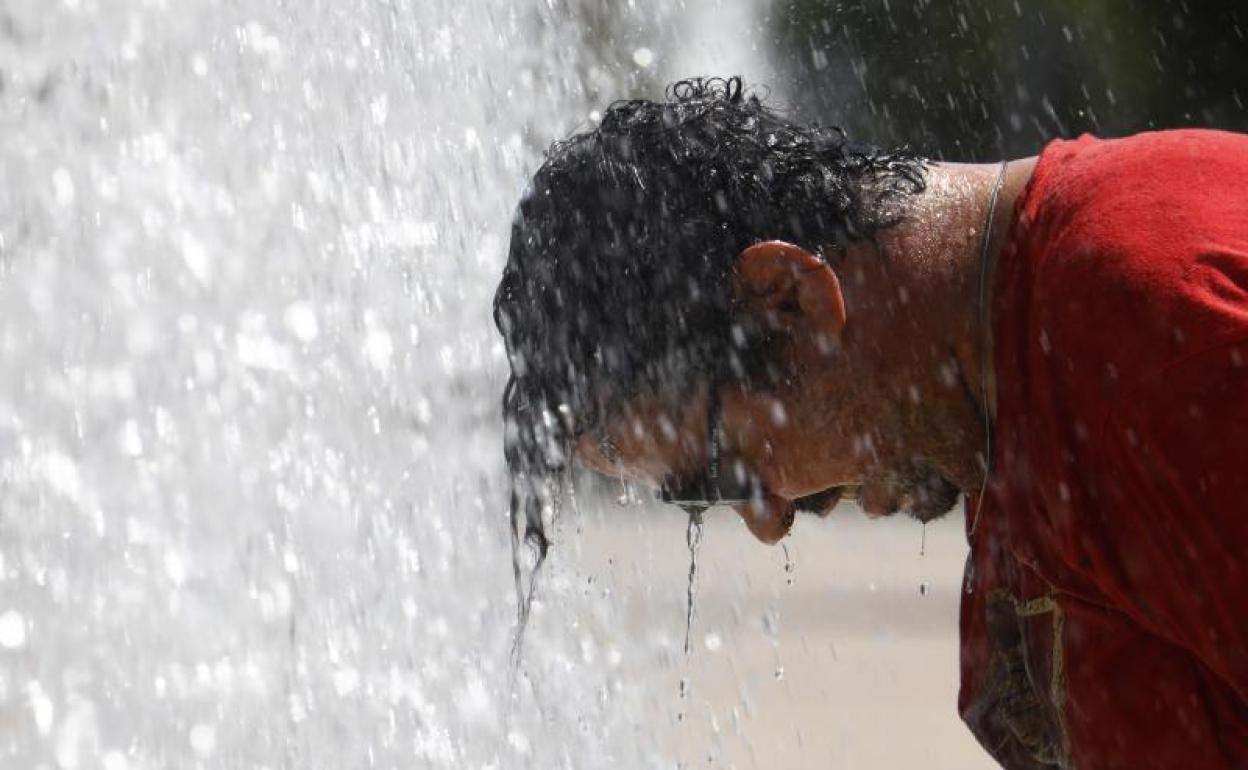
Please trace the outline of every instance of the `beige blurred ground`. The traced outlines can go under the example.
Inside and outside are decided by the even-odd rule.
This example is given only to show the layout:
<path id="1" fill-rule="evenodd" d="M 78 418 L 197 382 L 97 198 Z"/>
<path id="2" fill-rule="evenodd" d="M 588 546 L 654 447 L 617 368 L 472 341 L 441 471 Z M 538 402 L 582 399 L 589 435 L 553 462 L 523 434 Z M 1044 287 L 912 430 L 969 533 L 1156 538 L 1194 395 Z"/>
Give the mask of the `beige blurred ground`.
<path id="1" fill-rule="evenodd" d="M 996 767 L 957 718 L 957 601 L 966 549 L 960 512 L 926 527 L 908 519 L 867 520 L 855 506 L 842 505 L 827 519 L 802 518 L 786 542 L 793 571 L 787 571 L 784 550 L 756 543 L 730 511 L 710 512 L 702 544 L 692 654 L 676 655 L 638 675 L 647 700 L 671 718 L 654 721 L 671 727 L 667 740 L 685 766 L 769 770 L 908 768 L 927 770 L 976 770 Z M 579 527 L 578 568 L 608 586 L 626 632 L 658 640 L 669 649 L 678 651 L 683 634 L 685 575 L 688 567 L 681 514 L 670 511 L 633 511 L 629 514 L 586 516 Z M 678 696 L 682 676 L 689 683 L 686 699 Z"/>

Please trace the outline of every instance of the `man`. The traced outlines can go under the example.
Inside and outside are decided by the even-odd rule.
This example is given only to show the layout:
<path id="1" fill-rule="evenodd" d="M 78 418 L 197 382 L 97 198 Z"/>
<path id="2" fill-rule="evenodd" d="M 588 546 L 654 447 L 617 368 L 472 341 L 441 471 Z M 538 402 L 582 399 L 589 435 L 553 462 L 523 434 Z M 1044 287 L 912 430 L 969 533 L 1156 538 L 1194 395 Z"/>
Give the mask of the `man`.
<path id="1" fill-rule="evenodd" d="M 928 521 L 967 495 L 968 560 L 963 601 L 961 714 L 985 748 L 1006 768 L 1248 768 L 1248 214 L 1248 137 L 1208 131 L 1163 132 L 1110 141 L 1057 141 L 1035 158 L 988 165 L 939 164 L 849 141 L 835 129 L 798 125 L 769 110 L 732 80 L 680 82 L 665 102 L 629 101 L 610 106 L 597 128 L 554 146 L 520 205 L 495 309 L 513 370 L 504 400 L 515 531 L 546 551 L 542 511 L 559 500 L 562 474 L 574 458 L 601 472 L 662 487 L 671 499 L 731 500 L 751 531 L 767 543 L 784 537 L 798 508 L 827 509 L 849 490 L 872 515 L 905 510 Z"/>

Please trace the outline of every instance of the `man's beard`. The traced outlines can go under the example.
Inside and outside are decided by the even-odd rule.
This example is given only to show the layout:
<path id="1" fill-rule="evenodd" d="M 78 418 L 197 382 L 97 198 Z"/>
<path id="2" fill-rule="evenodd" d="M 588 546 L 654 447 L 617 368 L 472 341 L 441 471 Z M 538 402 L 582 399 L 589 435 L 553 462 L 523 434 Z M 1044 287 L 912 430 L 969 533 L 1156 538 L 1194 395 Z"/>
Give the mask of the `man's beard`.
<path id="1" fill-rule="evenodd" d="M 925 523 L 942 517 L 955 507 L 961 495 L 961 490 L 954 484 L 925 462 L 918 466 L 925 472 L 917 482 L 911 495 L 910 516 Z"/>
<path id="2" fill-rule="evenodd" d="M 894 511 L 903 510 L 913 518 L 925 523 L 942 517 L 956 505 L 962 493 L 958 486 L 941 474 L 939 470 L 922 458 L 912 458 L 909 463 L 899 468 L 890 469 L 881 480 L 893 491 Z"/>

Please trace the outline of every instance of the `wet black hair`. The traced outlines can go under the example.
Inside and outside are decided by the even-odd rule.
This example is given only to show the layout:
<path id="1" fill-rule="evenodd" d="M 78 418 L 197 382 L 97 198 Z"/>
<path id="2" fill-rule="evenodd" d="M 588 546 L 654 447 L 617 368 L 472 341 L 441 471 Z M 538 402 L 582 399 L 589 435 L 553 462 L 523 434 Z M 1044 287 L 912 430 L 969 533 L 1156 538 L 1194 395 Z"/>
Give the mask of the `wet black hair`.
<path id="1" fill-rule="evenodd" d="M 628 100 L 609 105 L 597 126 L 553 145 L 520 202 L 513 223 L 509 256 L 495 296 L 494 319 L 504 338 L 511 372 L 503 398 L 506 461 L 512 480 L 511 505 L 513 544 L 531 543 L 539 565 L 549 547 L 542 512 L 560 503 L 574 436 L 599 424 L 613 406 L 642 393 L 677 400 L 701 382 L 766 381 L 779 375 L 768 365 L 766 336 L 735 309 L 730 281 L 736 255 L 756 241 L 787 240 L 816 253 L 848 239 L 866 239 L 903 216 L 905 199 L 924 190 L 924 160 L 903 149 L 887 151 L 848 139 L 840 128 L 796 123 L 768 106 L 734 77 L 685 79 L 669 87 L 664 101 Z M 523 623 L 527 608 L 517 552 L 516 573 Z"/>

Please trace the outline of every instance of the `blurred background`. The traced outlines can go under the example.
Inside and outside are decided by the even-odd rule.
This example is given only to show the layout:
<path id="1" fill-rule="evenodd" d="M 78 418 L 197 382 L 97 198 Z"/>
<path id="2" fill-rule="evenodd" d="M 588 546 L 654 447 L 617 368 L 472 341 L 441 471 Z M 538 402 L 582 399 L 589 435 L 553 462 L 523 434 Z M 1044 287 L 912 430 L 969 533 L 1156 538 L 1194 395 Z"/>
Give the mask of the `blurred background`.
<path id="1" fill-rule="evenodd" d="M 989 768 L 955 715 L 957 605 L 964 548 L 960 514 L 924 528 L 910 520 L 867 521 L 852 505 L 799 524 L 782 549 L 761 547 L 728 512 L 710 515 L 699 561 L 691 652 L 684 654 L 687 554 L 683 517 L 594 479 L 580 478 L 579 506 L 562 517 L 514 686 L 506 662 L 515 621 L 497 409 L 506 363 L 489 315 L 515 202 L 551 140 L 592 126 L 601 107 L 618 97 L 655 96 L 679 76 L 737 74 L 800 119 L 833 122 L 877 144 L 906 143 L 937 159 L 982 160 L 1036 153 L 1050 138 L 1186 125 L 1244 128 L 1245 13 L 1230 2 L 1046 0 L 804 0 L 359 0 L 12 0 L 0 7 L 0 467 L 0 766 L 32 768 L 895 768 Z"/>
<path id="2" fill-rule="evenodd" d="M 936 159 L 985 160 L 1034 154 L 1051 138 L 1091 133 L 1112 137 L 1152 129 L 1193 126 L 1242 130 L 1246 123 L 1242 79 L 1248 53 L 1248 10 L 1232 0 L 985 0 L 953 2 L 868 0 L 778 0 L 769 13 L 773 52 L 781 80 L 789 84 L 797 112 L 833 122 L 882 144 L 906 143 Z"/>

